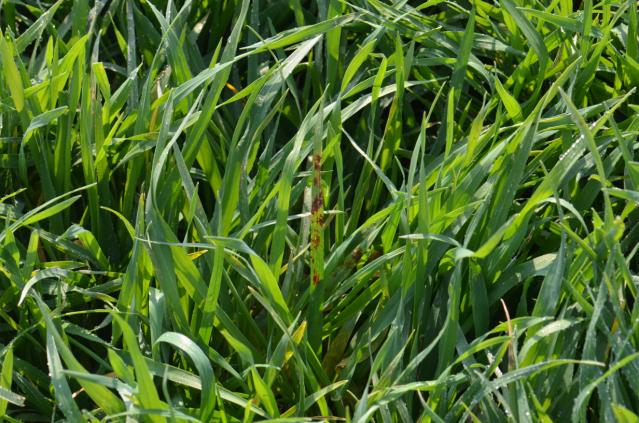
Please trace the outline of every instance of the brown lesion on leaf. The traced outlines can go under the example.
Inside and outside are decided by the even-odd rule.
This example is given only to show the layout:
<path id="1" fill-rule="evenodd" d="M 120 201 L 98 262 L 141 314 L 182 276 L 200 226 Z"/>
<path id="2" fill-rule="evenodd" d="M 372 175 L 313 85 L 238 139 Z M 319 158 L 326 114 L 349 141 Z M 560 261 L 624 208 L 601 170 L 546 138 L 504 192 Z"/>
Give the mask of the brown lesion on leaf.
<path id="1" fill-rule="evenodd" d="M 311 213 L 315 215 L 320 212 L 323 206 L 323 200 L 321 190 L 321 154 L 314 154 L 313 156 L 314 178 L 313 182 L 315 190 L 315 196 L 313 199 Z"/>
<path id="2" fill-rule="evenodd" d="M 311 236 L 311 248 L 313 249 L 317 249 L 320 245 L 320 239 L 319 234 L 315 233 Z"/>
<path id="3" fill-rule="evenodd" d="M 318 173 L 321 169 L 321 154 L 314 154 L 313 157 L 313 162 L 314 170 Z M 318 177 L 317 173 L 315 175 L 316 179 Z"/>
<path id="4" fill-rule="evenodd" d="M 350 257 L 347 258 L 344 263 L 344 267 L 348 269 L 350 269 L 355 268 L 358 264 L 363 254 L 361 247 L 357 246 L 352 252 Z"/>
<path id="5" fill-rule="evenodd" d="M 323 199 L 320 191 L 320 193 L 313 199 L 312 208 L 312 213 L 317 220 L 321 223 L 323 216 L 320 214 L 322 210 L 323 206 Z"/>
<path id="6" fill-rule="evenodd" d="M 319 248 L 320 240 L 319 236 L 315 236 L 318 234 L 314 234 L 311 238 L 311 252 L 310 261 L 311 275 L 312 283 L 313 287 L 317 287 L 320 281 L 320 276 L 317 268 L 317 262 L 315 258 L 316 250 Z"/>
<path id="7" fill-rule="evenodd" d="M 311 264 L 312 282 L 313 286 L 317 286 L 321 279 L 319 269 L 315 268 L 320 264 L 315 260 L 315 256 L 322 247 L 321 242 L 321 233 L 323 222 L 323 209 L 324 205 L 321 186 L 321 154 L 314 154 L 312 158 L 313 166 L 313 197 L 311 207 L 311 235 L 310 239 L 311 257 Z"/>
<path id="8" fill-rule="evenodd" d="M 382 253 L 381 251 L 373 247 L 372 246 L 372 251 L 369 256 L 366 263 L 368 264 L 369 263 L 375 260 L 380 257 L 381 257 Z"/>

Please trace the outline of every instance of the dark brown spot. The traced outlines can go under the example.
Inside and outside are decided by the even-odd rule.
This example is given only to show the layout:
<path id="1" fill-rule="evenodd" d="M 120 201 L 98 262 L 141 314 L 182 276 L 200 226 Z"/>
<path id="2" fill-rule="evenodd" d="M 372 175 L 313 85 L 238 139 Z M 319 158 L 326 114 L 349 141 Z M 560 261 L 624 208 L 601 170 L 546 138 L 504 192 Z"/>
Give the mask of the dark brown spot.
<path id="1" fill-rule="evenodd" d="M 357 247 L 353 250 L 352 255 L 352 259 L 356 262 L 358 262 L 361 258 L 363 254 L 363 252 L 361 248 L 359 247 Z"/>

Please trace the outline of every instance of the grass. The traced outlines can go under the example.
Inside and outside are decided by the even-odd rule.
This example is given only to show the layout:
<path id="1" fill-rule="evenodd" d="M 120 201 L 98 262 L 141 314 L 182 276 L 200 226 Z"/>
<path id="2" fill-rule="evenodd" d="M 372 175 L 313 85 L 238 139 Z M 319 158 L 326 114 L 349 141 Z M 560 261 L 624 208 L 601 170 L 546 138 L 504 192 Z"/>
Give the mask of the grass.
<path id="1" fill-rule="evenodd" d="M 637 252 L 639 243 L 639 165 L 635 152 L 639 130 L 639 57 L 636 1 L 499 0 L 446 1 L 332 0 L 153 0 L 5 0 L 0 2 L 0 410 L 6 421 L 398 422 L 487 421 L 639 421 L 639 321 Z"/>

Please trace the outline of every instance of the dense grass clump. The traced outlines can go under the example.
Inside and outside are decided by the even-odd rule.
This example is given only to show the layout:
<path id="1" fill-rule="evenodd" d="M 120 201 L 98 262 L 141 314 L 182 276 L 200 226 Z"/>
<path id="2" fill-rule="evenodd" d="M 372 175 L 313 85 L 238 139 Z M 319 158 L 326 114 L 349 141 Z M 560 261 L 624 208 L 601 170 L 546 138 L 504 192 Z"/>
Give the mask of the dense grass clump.
<path id="1" fill-rule="evenodd" d="M 636 254 L 639 246 L 639 142 L 639 44 L 636 1 L 431 0 L 3 0 L 0 7 L 0 411 L 6 421 L 380 422 L 639 421 L 639 271 Z"/>

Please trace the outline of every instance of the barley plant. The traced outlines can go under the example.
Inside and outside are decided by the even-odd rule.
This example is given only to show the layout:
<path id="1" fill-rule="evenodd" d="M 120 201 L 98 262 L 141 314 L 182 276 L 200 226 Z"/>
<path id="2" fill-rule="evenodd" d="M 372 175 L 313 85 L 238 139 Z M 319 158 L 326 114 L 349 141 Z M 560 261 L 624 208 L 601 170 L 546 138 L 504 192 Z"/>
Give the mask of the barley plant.
<path id="1" fill-rule="evenodd" d="M 0 413 L 6 422 L 551 422 L 637 422 L 639 410 L 639 208 L 639 92 L 638 4 L 627 0 L 0 0 Z"/>

